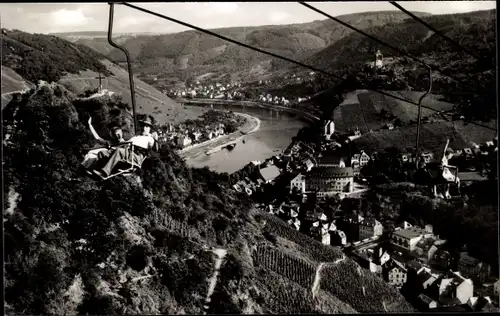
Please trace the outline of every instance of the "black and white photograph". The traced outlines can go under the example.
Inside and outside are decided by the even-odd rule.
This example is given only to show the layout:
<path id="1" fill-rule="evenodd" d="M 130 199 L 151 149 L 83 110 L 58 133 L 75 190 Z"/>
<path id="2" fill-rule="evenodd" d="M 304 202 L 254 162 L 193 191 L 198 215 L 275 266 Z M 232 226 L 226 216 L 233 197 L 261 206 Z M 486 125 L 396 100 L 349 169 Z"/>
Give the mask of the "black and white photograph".
<path id="1" fill-rule="evenodd" d="M 342 314 L 499 313 L 500 290 L 497 87 L 497 1 L 157 2 L 137 2 L 0 3 L 4 301 L 4 315 Z"/>

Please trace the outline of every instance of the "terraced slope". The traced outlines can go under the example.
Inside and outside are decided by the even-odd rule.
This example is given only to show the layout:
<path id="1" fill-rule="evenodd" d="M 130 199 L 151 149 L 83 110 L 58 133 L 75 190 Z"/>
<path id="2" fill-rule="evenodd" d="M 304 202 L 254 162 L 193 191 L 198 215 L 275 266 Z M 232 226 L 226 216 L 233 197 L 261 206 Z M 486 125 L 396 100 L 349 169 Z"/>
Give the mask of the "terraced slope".
<path id="1" fill-rule="evenodd" d="M 386 116 L 381 116 L 382 111 L 406 123 L 417 120 L 418 108 L 416 105 L 403 101 L 398 100 L 372 91 L 362 90 L 357 90 L 348 96 L 344 102 L 334 110 L 334 118 L 337 130 L 341 132 L 352 130 L 357 126 L 363 134 L 371 130 L 376 131 L 380 129 L 387 123 L 394 121 Z M 440 111 L 447 111 L 453 108 L 452 104 L 440 101 L 438 95 L 430 95 L 422 100 L 422 105 Z M 417 103 L 423 93 L 411 91 L 383 91 Z M 437 112 L 429 109 L 422 108 L 422 118 L 429 117 Z"/>
<path id="2" fill-rule="evenodd" d="M 453 122 L 438 122 L 434 123 L 421 124 L 420 145 L 423 150 L 442 154 L 443 147 L 446 142 L 446 139 L 450 138 L 450 147 L 457 149 L 467 147 L 471 147 L 471 142 L 482 143 L 491 140 L 495 136 L 495 132 L 482 127 L 470 125 L 464 126 L 464 122 L 451 123 Z M 414 148 L 416 139 L 416 125 L 412 125 L 390 130 L 381 130 L 366 134 L 353 141 L 357 147 L 362 148 L 369 152 L 379 151 L 394 146 L 401 150 L 405 151 L 409 148 Z"/>

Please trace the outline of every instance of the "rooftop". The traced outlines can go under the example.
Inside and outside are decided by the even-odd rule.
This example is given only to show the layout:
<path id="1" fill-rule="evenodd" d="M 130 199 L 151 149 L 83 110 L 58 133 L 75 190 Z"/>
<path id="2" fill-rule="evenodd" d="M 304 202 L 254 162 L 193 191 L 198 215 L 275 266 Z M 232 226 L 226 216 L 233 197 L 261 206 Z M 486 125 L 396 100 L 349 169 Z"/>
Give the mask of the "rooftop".
<path id="1" fill-rule="evenodd" d="M 412 227 L 405 229 L 397 230 L 393 232 L 393 235 L 407 239 L 411 239 L 416 238 L 424 234 L 426 234 L 426 232 L 424 229 L 417 227 Z"/>
<path id="2" fill-rule="evenodd" d="M 310 174 L 312 175 L 316 175 L 316 176 L 321 174 L 326 175 L 330 177 L 352 177 L 354 176 L 354 172 L 352 167 L 341 168 L 335 167 L 316 167 L 311 170 Z"/>
<path id="3" fill-rule="evenodd" d="M 474 266 L 478 265 L 481 261 L 473 257 L 469 256 L 467 252 L 461 252 L 460 255 L 460 264 L 462 264 L 470 266 Z"/>
<path id="4" fill-rule="evenodd" d="M 429 304 L 433 302 L 434 300 L 429 297 L 428 296 L 424 294 L 421 294 L 418 296 L 418 300 L 419 299 L 423 302 L 427 304 Z"/>
<path id="5" fill-rule="evenodd" d="M 361 223 L 362 225 L 367 226 L 373 227 L 374 226 L 381 223 L 376 220 L 377 219 L 371 218 L 368 218 L 364 219 Z"/>
<path id="6" fill-rule="evenodd" d="M 265 180 L 266 181 L 271 181 L 273 180 L 280 175 L 280 171 L 279 170 L 276 166 L 272 165 L 265 168 L 260 169 L 260 173 L 261 175 Z"/>

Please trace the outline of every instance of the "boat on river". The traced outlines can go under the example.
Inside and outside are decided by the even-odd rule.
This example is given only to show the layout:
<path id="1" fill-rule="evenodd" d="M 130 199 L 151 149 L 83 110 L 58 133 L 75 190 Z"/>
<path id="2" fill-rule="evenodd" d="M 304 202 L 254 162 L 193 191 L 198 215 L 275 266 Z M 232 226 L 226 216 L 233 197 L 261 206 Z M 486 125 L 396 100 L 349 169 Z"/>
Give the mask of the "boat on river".
<path id="1" fill-rule="evenodd" d="M 236 147 L 236 143 L 231 143 L 233 144 L 230 144 L 224 147 L 228 150 L 232 150 Z"/>

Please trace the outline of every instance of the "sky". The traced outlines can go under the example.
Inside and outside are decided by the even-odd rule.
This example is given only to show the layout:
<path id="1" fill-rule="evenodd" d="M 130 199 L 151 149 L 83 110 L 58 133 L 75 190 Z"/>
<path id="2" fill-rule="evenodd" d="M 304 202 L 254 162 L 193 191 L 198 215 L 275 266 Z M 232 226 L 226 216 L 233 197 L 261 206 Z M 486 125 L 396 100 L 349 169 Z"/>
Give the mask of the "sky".
<path id="1" fill-rule="evenodd" d="M 144 3 L 135 1 L 134 5 L 154 11 L 203 28 L 211 28 L 302 23 L 326 19 L 325 17 L 295 2 L 152 2 Z M 0 3 L 0 9 L 1 27 L 9 29 L 17 29 L 31 33 L 42 33 L 92 31 L 107 31 L 109 8 L 108 3 Z M 119 33 L 138 33 L 142 32 L 163 33 L 172 33 L 187 30 L 184 26 L 120 5 L 115 5 L 114 32 Z M 410 11 L 427 12 L 433 14 L 462 13 L 496 8 L 496 1 L 402 1 L 398 3 Z M 311 2 L 310 4 L 333 16 L 370 11 L 398 10 L 387 2 Z"/>

